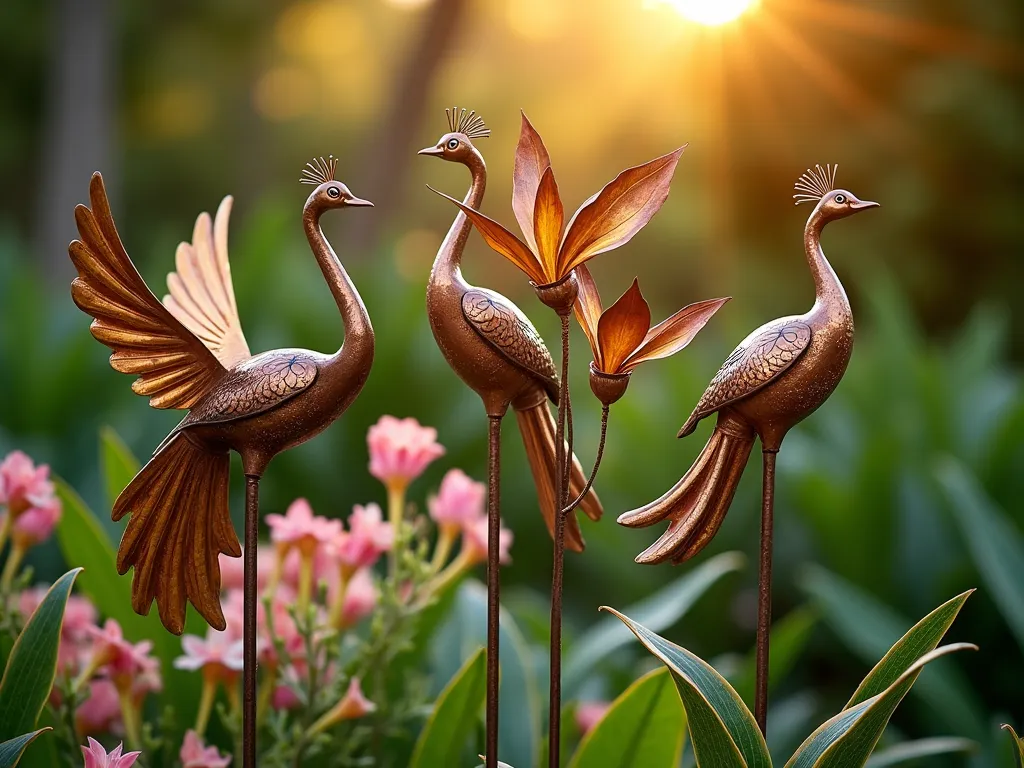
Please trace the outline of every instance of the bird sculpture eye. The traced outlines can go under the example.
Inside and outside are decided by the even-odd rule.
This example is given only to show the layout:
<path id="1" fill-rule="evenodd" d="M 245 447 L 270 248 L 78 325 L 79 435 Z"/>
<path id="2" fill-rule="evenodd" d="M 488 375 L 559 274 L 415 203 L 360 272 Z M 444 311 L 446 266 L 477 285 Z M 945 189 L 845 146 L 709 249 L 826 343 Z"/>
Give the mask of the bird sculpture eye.
<path id="1" fill-rule="evenodd" d="M 459 145 L 459 140 L 452 138 L 447 143 L 447 147 L 452 150 L 456 149 Z"/>
<path id="2" fill-rule="evenodd" d="M 332 198 L 338 198 L 340 195 L 340 191 L 334 187 L 330 187 L 327 191 L 328 195 Z"/>
<path id="3" fill-rule="evenodd" d="M 846 198 L 843 194 L 838 194 L 835 198 L 835 202 L 839 204 L 842 204 L 846 202 Z"/>

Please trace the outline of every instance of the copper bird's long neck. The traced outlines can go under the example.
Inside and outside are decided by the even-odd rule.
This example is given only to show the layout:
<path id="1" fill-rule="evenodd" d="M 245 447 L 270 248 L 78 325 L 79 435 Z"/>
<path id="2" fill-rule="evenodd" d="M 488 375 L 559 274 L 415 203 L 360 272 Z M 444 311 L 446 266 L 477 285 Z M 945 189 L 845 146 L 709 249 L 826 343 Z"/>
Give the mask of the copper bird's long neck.
<path id="1" fill-rule="evenodd" d="M 466 215 L 460 211 L 456 216 L 436 256 L 430 278 L 430 285 L 437 287 L 447 284 L 463 282 L 461 271 L 461 260 L 472 226 Z M 463 201 L 467 207 L 478 209 L 482 202 L 486 185 L 486 166 L 481 156 L 474 152 L 466 163 L 472 175 L 471 185 Z"/>
<path id="2" fill-rule="evenodd" d="M 846 293 L 838 277 L 823 252 L 820 242 L 821 233 L 826 222 L 817 210 L 808 219 L 804 233 L 804 246 L 809 268 L 814 282 L 816 297 L 816 306 L 833 313 L 849 314 L 851 310 Z"/>
<path id="3" fill-rule="evenodd" d="M 352 372 L 365 367 L 367 373 L 372 360 L 374 345 L 374 336 L 367 310 L 353 282 L 343 267 L 331 245 L 322 232 L 319 220 L 324 210 L 314 205 L 307 205 L 303 212 L 303 225 L 311 249 L 320 267 L 337 305 L 345 327 L 345 339 L 338 351 L 331 359 L 332 363 L 344 362 L 346 368 Z"/>

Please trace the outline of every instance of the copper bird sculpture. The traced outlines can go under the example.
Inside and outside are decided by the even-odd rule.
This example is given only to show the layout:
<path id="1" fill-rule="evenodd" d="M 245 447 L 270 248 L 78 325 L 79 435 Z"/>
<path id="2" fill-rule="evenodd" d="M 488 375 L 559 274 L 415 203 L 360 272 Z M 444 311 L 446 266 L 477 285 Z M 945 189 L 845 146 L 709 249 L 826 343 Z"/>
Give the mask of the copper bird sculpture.
<path id="1" fill-rule="evenodd" d="M 228 263 L 227 234 L 232 198 L 225 197 L 212 224 L 208 213 L 198 216 L 191 244 L 181 243 L 176 254 L 176 271 L 167 276 L 170 294 L 161 303 L 147 286 L 124 249 L 114 223 L 101 175 L 94 173 L 90 186 L 91 208 L 79 204 L 75 212 L 80 237 L 68 249 L 78 273 L 71 290 L 75 303 L 93 318 L 91 334 L 114 351 L 110 359 L 113 369 L 140 377 L 131 386 L 155 408 L 188 409 L 188 414 L 171 432 L 113 505 L 113 520 L 131 516 L 118 550 L 117 567 L 121 575 L 133 567 L 132 606 L 138 613 L 147 614 L 155 598 L 163 625 L 174 634 L 183 632 L 187 600 L 216 630 L 226 627 L 220 604 L 219 552 L 238 558 L 242 553 L 230 519 L 228 505 L 229 449 L 240 453 L 246 478 L 245 555 L 245 605 L 244 766 L 255 766 L 256 570 L 259 479 L 273 456 L 320 433 L 352 403 L 368 377 L 374 355 L 374 336 L 365 305 L 320 228 L 320 217 L 328 210 L 370 205 L 333 178 L 337 161 L 319 159 L 306 167 L 302 181 L 316 186 L 305 203 L 302 217 L 305 234 L 341 313 L 345 328 L 345 342 L 333 356 L 300 349 L 282 349 L 251 356 L 240 326 Z"/>
<path id="2" fill-rule="evenodd" d="M 560 507 L 558 467 L 556 457 L 556 424 L 547 401 L 558 402 L 559 382 L 552 357 L 532 323 L 518 307 L 497 292 L 472 286 L 462 277 L 461 260 L 472 226 L 465 213 L 459 211 L 436 256 L 429 280 L 426 299 L 428 317 L 437 345 L 456 374 L 480 396 L 489 419 L 489 499 L 487 751 L 488 766 L 492 766 L 497 754 L 498 614 L 498 539 L 499 524 L 500 424 L 510 405 L 515 412 L 538 494 L 540 507 L 549 531 L 554 532 L 556 513 Z M 446 111 L 450 129 L 433 145 L 420 150 L 419 154 L 465 165 L 471 173 L 471 184 L 462 204 L 473 209 L 480 208 L 486 187 L 486 164 L 472 141 L 490 135 L 479 115 L 454 108 Z M 594 521 L 602 516 L 602 506 L 592 488 L 581 501 L 581 509 Z M 568 517 L 567 546 L 581 552 L 584 544 L 576 516 Z M 572 457 L 571 491 L 578 495 L 588 484 L 579 461 Z"/>
<path id="3" fill-rule="evenodd" d="M 795 201 L 815 203 L 804 230 L 804 249 L 815 287 L 816 302 L 806 314 L 775 319 L 754 331 L 729 355 L 677 436 L 689 436 L 703 418 L 717 412 L 717 424 L 705 448 L 683 478 L 665 495 L 644 507 L 622 514 L 617 522 L 629 527 L 643 527 L 669 520 L 667 531 L 635 560 L 639 563 L 684 562 L 699 553 L 717 532 L 727 512 L 756 437 L 761 439 L 763 458 L 763 496 L 757 658 L 758 684 L 754 711 L 763 732 L 767 705 L 767 637 L 770 621 L 771 542 L 776 455 L 788 430 L 824 403 L 842 379 L 852 354 L 853 328 L 852 310 L 842 285 L 823 253 L 819 240 L 825 224 L 877 206 L 835 186 L 835 168 L 818 166 L 802 175 L 796 186 Z"/>

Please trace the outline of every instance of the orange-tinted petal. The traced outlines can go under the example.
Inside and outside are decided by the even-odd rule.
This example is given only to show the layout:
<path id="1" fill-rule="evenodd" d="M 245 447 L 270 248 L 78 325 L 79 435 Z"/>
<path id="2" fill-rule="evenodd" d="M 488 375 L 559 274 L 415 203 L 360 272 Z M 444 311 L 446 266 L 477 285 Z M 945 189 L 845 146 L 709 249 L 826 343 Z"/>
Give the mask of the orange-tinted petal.
<path id="1" fill-rule="evenodd" d="M 645 226 L 666 200 L 676 166 L 685 146 L 640 166 L 625 170 L 593 197 L 586 201 L 574 215 L 562 244 L 559 260 L 559 272 L 564 275 L 593 256 L 623 245 Z"/>
<path id="2" fill-rule="evenodd" d="M 601 371 L 607 373 L 619 373 L 624 362 L 642 343 L 650 326 L 650 309 L 639 288 L 638 281 L 634 280 L 629 289 L 612 305 L 603 313 L 598 324 L 598 339 L 601 351 Z"/>
<path id="3" fill-rule="evenodd" d="M 540 136 L 523 113 L 521 131 L 514 162 L 512 208 L 530 250 L 537 252 L 537 245 L 534 234 L 534 221 L 535 203 L 541 179 L 546 169 L 551 165 L 548 153 Z"/>
<path id="4" fill-rule="evenodd" d="M 536 257 L 529 248 L 514 235 L 497 222 L 467 206 L 455 199 L 428 186 L 433 191 L 452 202 L 461 209 L 475 226 L 489 246 L 522 270 L 534 282 L 541 284 L 547 280 Z"/>
<path id="5" fill-rule="evenodd" d="M 575 315 L 589 342 L 593 353 L 593 357 L 596 367 L 601 368 L 601 353 L 597 335 L 599 322 L 603 309 L 597 286 L 589 270 L 584 264 L 575 269 L 578 288 L 577 300 L 574 306 Z"/>
<path id="6" fill-rule="evenodd" d="M 562 236 L 564 220 L 564 211 L 552 170 L 549 166 L 543 173 L 537 192 L 534 216 L 534 235 L 537 248 L 536 253 L 547 277 L 547 283 L 554 283 L 563 276 L 557 273 L 558 248 Z"/>
<path id="7" fill-rule="evenodd" d="M 631 370 L 643 362 L 670 356 L 687 346 L 713 315 L 730 299 L 727 297 L 694 303 L 680 310 L 650 330 L 637 350 L 627 360 L 623 368 Z"/>

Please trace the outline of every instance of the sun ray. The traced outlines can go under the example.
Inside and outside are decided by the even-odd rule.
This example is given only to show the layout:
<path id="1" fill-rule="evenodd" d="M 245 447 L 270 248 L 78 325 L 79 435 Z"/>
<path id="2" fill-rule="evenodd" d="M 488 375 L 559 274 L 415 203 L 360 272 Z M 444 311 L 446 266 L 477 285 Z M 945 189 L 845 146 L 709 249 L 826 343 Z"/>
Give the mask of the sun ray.
<path id="1" fill-rule="evenodd" d="M 911 132 L 906 125 L 874 100 L 868 93 L 825 56 L 820 53 L 785 23 L 765 8 L 757 17 L 757 23 L 767 39 L 774 43 L 780 51 L 794 61 L 810 79 L 814 81 L 842 107 L 864 124 L 865 129 L 871 131 L 880 142 L 896 154 L 905 153 L 912 148 Z"/>
<path id="2" fill-rule="evenodd" d="M 1024 71 L 1024 47 L 983 34 L 951 28 L 864 7 L 859 4 L 829 0 L 817 0 L 811 3 L 804 0 L 778 0 L 776 8 L 844 31 L 895 44 L 910 50 L 926 53 L 962 56 L 986 67 L 1020 73 Z"/>

